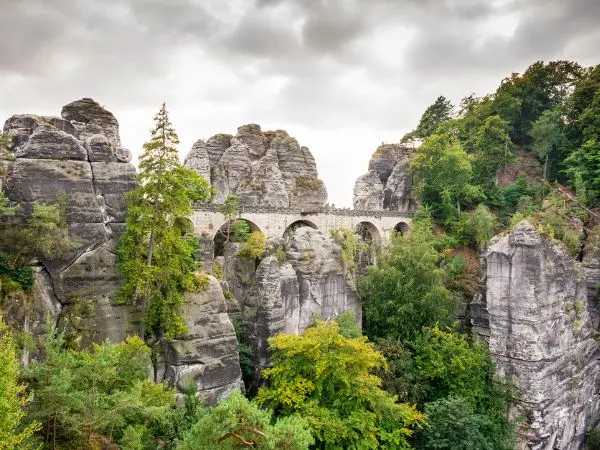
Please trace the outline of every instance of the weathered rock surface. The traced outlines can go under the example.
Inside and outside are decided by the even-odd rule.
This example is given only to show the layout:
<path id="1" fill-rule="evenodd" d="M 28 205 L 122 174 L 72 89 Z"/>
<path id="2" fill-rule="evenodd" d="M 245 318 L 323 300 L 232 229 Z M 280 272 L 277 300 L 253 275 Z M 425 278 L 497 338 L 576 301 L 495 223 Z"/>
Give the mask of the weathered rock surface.
<path id="1" fill-rule="evenodd" d="M 238 345 L 234 328 L 228 316 L 226 303 L 220 283 L 211 276 L 208 288 L 204 291 L 186 294 L 183 313 L 188 331 L 187 335 L 179 339 L 163 343 L 165 347 L 164 352 L 167 366 L 166 379 L 181 391 L 194 387 L 200 396 L 210 404 L 214 404 L 234 389 L 243 389 L 239 359 Z"/>
<path id="2" fill-rule="evenodd" d="M 15 160 L 9 173 L 3 175 L 10 180 L 8 194 L 10 199 L 20 203 L 23 216 L 29 214 L 36 203 L 54 203 L 65 195 L 65 216 L 75 248 L 65 257 L 41 262 L 44 266 L 37 271 L 33 302 L 39 303 L 39 312 L 30 318 L 31 327 L 39 328 L 40 314 L 49 312 L 54 319 L 64 325 L 84 343 L 108 339 L 118 341 L 135 332 L 137 319 L 129 307 L 115 305 L 115 295 L 121 281 L 116 266 L 115 245 L 125 217 L 124 194 L 135 186 L 135 167 L 123 161 L 129 161 L 128 151 L 121 148 L 117 120 L 113 115 L 91 99 L 83 99 L 64 106 L 61 118 L 29 115 L 16 115 L 6 121 L 3 131 L 12 137 Z"/>
<path id="3" fill-rule="evenodd" d="M 263 132 L 258 124 L 250 124 L 239 127 L 236 136 L 221 134 L 212 137 L 205 142 L 198 140 L 186 158 L 186 166 L 194 169 L 206 177 L 208 167 L 211 182 L 218 192 L 213 201 L 220 204 L 229 194 L 240 195 L 244 206 L 257 205 L 279 207 L 318 208 L 327 202 L 327 194 L 325 185 L 318 177 L 315 161 L 308 148 L 300 146 L 297 141 L 282 130 Z"/>
<path id="4" fill-rule="evenodd" d="M 489 337 L 485 336 L 499 372 L 520 387 L 521 399 L 512 414 L 523 414 L 527 422 L 521 427 L 522 441 L 519 449 L 583 449 L 587 429 L 597 418 L 599 405 L 597 372 L 600 368 L 600 348 L 595 339 L 594 317 L 595 311 L 594 298 L 589 297 L 585 271 L 557 245 L 545 238 L 541 238 L 529 222 L 523 220 L 506 236 L 492 242 L 487 255 L 487 274 L 486 309 L 489 314 Z"/>
<path id="5" fill-rule="evenodd" d="M 184 163 L 185 166 L 196 171 L 202 176 L 208 180 L 210 180 L 210 163 L 209 156 L 205 142 L 201 140 L 197 140 L 194 144 L 191 150 L 186 157 Z"/>
<path id="6" fill-rule="evenodd" d="M 245 324 L 246 337 L 253 351 L 256 371 L 255 381 L 259 381 L 259 372 L 269 365 L 267 346 L 267 339 L 281 332 L 292 333 L 302 333 L 317 317 L 325 320 L 334 318 L 346 310 L 353 310 L 357 317 L 357 322 L 361 323 L 361 304 L 352 282 L 346 278 L 340 258 L 341 250 L 332 239 L 309 227 L 299 227 L 288 238 L 287 245 L 286 260 L 280 262 L 273 256 L 268 256 L 261 261 L 254 275 L 252 285 L 241 302 L 241 311 Z"/>
<path id="7" fill-rule="evenodd" d="M 409 171 L 409 167 L 413 154 L 413 149 L 393 144 L 386 144 L 377 148 L 369 163 L 369 171 L 356 180 L 354 191 L 354 209 L 374 209 L 407 212 L 416 212 L 417 204 L 412 195 L 412 176 Z"/>

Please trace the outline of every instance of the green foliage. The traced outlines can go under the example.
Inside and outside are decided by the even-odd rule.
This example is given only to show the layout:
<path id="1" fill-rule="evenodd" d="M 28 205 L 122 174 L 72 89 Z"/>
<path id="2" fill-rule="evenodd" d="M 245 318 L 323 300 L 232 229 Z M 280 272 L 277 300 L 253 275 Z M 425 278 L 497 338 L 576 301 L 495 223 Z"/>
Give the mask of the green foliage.
<path id="1" fill-rule="evenodd" d="M 246 258 L 253 260 L 262 259 L 266 251 L 266 236 L 262 232 L 258 231 L 253 231 L 250 235 L 247 240 L 242 246 L 236 255 Z"/>
<path id="2" fill-rule="evenodd" d="M 27 444 L 31 442 L 34 434 L 39 429 L 39 423 L 30 420 L 28 425 L 23 426 L 25 413 L 23 408 L 27 405 L 28 400 L 24 393 L 25 387 L 19 383 L 19 367 L 13 335 L 0 317 L 0 450 L 12 450 L 16 448 L 25 448 Z"/>
<path id="3" fill-rule="evenodd" d="M 245 242 L 249 239 L 251 232 L 248 222 L 242 219 L 239 219 L 234 221 L 231 225 L 231 232 L 233 236 L 235 242 Z"/>
<path id="4" fill-rule="evenodd" d="M 216 261 L 213 261 L 212 266 L 212 273 L 215 278 L 220 281 L 224 281 L 224 275 L 222 266 Z"/>
<path id="5" fill-rule="evenodd" d="M 354 282 L 356 275 L 356 264 L 358 257 L 360 251 L 366 249 L 366 244 L 362 242 L 359 236 L 354 230 L 348 229 L 335 229 L 330 231 L 330 233 L 335 243 L 341 247 L 341 260 L 343 267 L 344 273 L 350 281 Z"/>
<path id="6" fill-rule="evenodd" d="M 429 388 L 426 399 L 437 399 L 451 395 L 459 396 L 466 399 L 474 405 L 484 400 L 488 390 L 488 379 L 493 375 L 493 365 L 487 349 L 481 344 L 474 343 L 469 336 L 448 330 L 446 331 L 441 330 L 437 327 L 427 328 L 412 343 L 415 365 L 421 379 L 427 380 Z"/>
<path id="7" fill-rule="evenodd" d="M 377 349 L 385 358 L 388 364 L 388 369 L 378 371 L 377 375 L 381 377 L 384 389 L 391 394 L 397 396 L 400 401 L 415 403 L 422 403 L 426 396 L 429 386 L 427 382 L 420 378 L 414 362 L 410 348 L 399 340 L 391 338 L 379 338 L 375 344 Z"/>
<path id="8" fill-rule="evenodd" d="M 255 369 L 254 352 L 250 346 L 245 332 L 243 323 L 241 318 L 234 316 L 231 319 L 235 332 L 239 350 L 240 369 L 242 373 L 242 377 L 246 386 L 250 386 L 251 385 L 255 375 Z"/>
<path id="9" fill-rule="evenodd" d="M 358 282 L 358 289 L 363 302 L 363 325 L 366 335 L 373 339 L 379 337 L 385 337 L 409 341 L 419 334 L 423 326 L 432 326 L 437 323 L 443 326 L 452 324 L 455 305 L 455 301 L 444 286 L 445 272 L 437 266 L 442 256 L 434 247 L 435 241 L 428 222 L 419 223 L 415 221 L 412 233 L 405 235 L 392 235 L 389 245 L 379 257 L 378 265 L 369 267 L 366 273 Z"/>
<path id="10" fill-rule="evenodd" d="M 259 390 L 257 401 L 275 408 L 283 416 L 297 415 L 306 419 L 317 442 L 317 448 L 330 449 L 385 449 L 408 448 L 408 439 L 414 427 L 420 427 L 424 422 L 424 418 L 412 405 L 396 402 L 396 398 L 381 390 L 381 380 L 372 373 L 386 367 L 385 360 L 365 338 L 348 339 L 341 335 L 337 323 L 317 321 L 314 326 L 308 328 L 303 336 L 281 334 L 269 339 L 273 367 L 262 371 L 269 385 Z"/>
<path id="11" fill-rule="evenodd" d="M 336 317 L 335 321 L 336 321 L 339 327 L 339 333 L 344 337 L 350 339 L 354 339 L 362 337 L 362 332 L 360 328 L 357 324 L 356 314 L 351 310 L 347 310 L 342 313 Z"/>
<path id="12" fill-rule="evenodd" d="M 48 447 L 77 449 L 92 448 L 97 441 L 119 442 L 123 439 L 133 449 L 140 442 L 149 442 L 153 436 L 152 429 L 158 429 L 174 416 L 175 393 L 165 385 L 152 383 L 147 378 L 150 361 L 150 351 L 138 337 L 130 338 L 121 344 L 103 343 L 85 351 L 77 351 L 64 348 L 64 336 L 51 330 L 45 344 L 46 361 L 33 363 L 25 372 L 25 378 L 29 383 L 32 400 L 29 406 L 29 420 L 39 421 Z"/>
<path id="13" fill-rule="evenodd" d="M 282 246 L 278 246 L 274 254 L 274 255 L 279 263 L 282 264 L 287 260 L 287 256 Z"/>
<path id="14" fill-rule="evenodd" d="M 183 301 L 183 292 L 190 286 L 195 286 L 193 273 L 197 265 L 194 257 L 197 241 L 186 236 L 189 229 L 188 217 L 191 213 L 191 201 L 207 201 L 211 195 L 211 188 L 208 182 L 194 171 L 181 166 L 176 148 L 179 140 L 169 120 L 164 104 L 155 117 L 155 124 L 150 141 L 144 144 L 144 150 L 140 158 L 140 172 L 138 176 L 138 186 L 126 195 L 128 210 L 125 230 L 121 236 L 118 249 L 119 268 L 125 279 L 118 293 L 118 300 L 123 303 L 138 304 L 143 311 L 146 333 L 150 333 L 156 338 L 173 338 L 185 333 L 185 325 L 178 312 Z"/>
<path id="15" fill-rule="evenodd" d="M 418 149 L 416 155 L 411 163 L 411 170 L 415 177 L 416 191 L 422 203 L 430 208 L 434 217 L 443 218 L 448 222 L 456 219 L 460 212 L 461 204 L 467 205 L 483 197 L 483 190 L 471 184 L 472 178 L 472 168 L 470 160 L 461 143 L 455 138 L 445 135 L 432 135 L 426 139 Z"/>
<path id="16" fill-rule="evenodd" d="M 227 220 L 231 222 L 235 220 L 239 216 L 240 212 L 240 205 L 241 197 L 237 195 L 229 194 L 224 201 L 220 206 L 220 210 Z"/>
<path id="17" fill-rule="evenodd" d="M 242 448 L 253 448 L 267 450 L 303 450 L 308 448 L 314 441 L 308 429 L 307 421 L 299 417 L 287 417 L 277 420 L 274 424 L 270 423 L 271 411 L 262 410 L 255 404 L 250 402 L 238 391 L 234 391 L 223 401 L 203 416 L 185 435 L 182 442 L 176 449 L 181 450 L 232 450 Z"/>
<path id="18" fill-rule="evenodd" d="M 452 396 L 426 404 L 425 411 L 429 426 L 422 434 L 419 440 L 418 448 L 426 449 L 479 450 L 514 450 L 514 443 L 509 439 L 494 440 L 489 438 L 494 435 L 494 425 L 486 415 L 477 413 L 472 405 L 463 398 Z"/>
<path id="19" fill-rule="evenodd" d="M 549 163 L 558 158 L 563 154 L 567 145 L 561 109 L 555 107 L 555 109 L 544 111 L 538 119 L 533 124 L 530 134 L 533 140 L 532 149 L 534 153 L 540 160 L 544 162 L 544 178 L 547 179 L 549 175 Z"/>
<path id="20" fill-rule="evenodd" d="M 474 237 L 475 241 L 478 245 L 484 245 L 493 237 L 496 225 L 496 218 L 485 205 L 481 204 L 469 215 L 469 227 L 471 232 Z"/>
<path id="21" fill-rule="evenodd" d="M 592 429 L 594 430 L 590 430 L 587 434 L 587 440 L 586 444 L 587 446 L 587 450 L 600 450 L 600 429 Z"/>
<path id="22" fill-rule="evenodd" d="M 449 100 L 442 96 L 441 96 L 436 99 L 436 101 L 425 110 L 416 129 L 403 137 L 402 141 L 405 142 L 416 138 L 419 139 L 423 139 L 432 135 L 438 132 L 438 128 L 445 122 L 451 119 L 452 116 L 453 106 Z"/>
<path id="23" fill-rule="evenodd" d="M 30 291 L 33 286 L 34 278 L 34 274 L 33 269 L 29 266 L 16 266 L 11 265 L 9 254 L 0 251 L 0 279 L 2 283 L 2 288 L 3 294 L 7 294 L 5 285 L 10 281 L 17 283 L 23 291 Z"/>
<path id="24" fill-rule="evenodd" d="M 512 159 L 512 149 L 513 145 L 509 137 L 509 127 L 508 123 L 497 115 L 493 115 L 486 118 L 483 123 L 476 132 L 474 144 L 475 150 L 473 165 L 475 177 L 480 184 L 485 184 L 494 179 L 501 168 L 507 164 Z"/>

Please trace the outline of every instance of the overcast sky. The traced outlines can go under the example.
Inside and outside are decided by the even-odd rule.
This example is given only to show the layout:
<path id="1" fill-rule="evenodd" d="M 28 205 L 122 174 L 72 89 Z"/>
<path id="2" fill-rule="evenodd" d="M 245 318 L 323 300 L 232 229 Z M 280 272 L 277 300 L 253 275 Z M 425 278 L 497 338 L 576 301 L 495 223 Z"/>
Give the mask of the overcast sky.
<path id="1" fill-rule="evenodd" d="M 369 158 L 380 142 L 394 142 L 415 126 L 423 110 L 441 94 L 456 102 L 469 93 L 484 94 L 494 90 L 503 76 L 522 71 L 535 60 L 572 59 L 584 65 L 600 64 L 600 0 L 0 0 L 0 121 L 16 113 L 59 115 L 62 105 L 82 97 L 92 97 L 115 114 L 120 123 L 123 145 L 137 155 L 150 129 L 153 114 L 164 100 L 181 139 L 180 152 L 183 158 L 195 140 L 219 133 L 235 134 L 239 125 L 258 122 L 264 129 L 285 129 L 313 152 L 333 204 L 351 206 L 354 179 L 366 171 Z"/>

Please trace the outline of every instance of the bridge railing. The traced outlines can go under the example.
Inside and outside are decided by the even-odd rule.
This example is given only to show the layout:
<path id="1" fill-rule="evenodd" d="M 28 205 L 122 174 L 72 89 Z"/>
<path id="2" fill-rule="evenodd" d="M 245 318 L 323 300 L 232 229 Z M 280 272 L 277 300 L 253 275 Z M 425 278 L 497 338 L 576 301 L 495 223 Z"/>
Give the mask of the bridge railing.
<path id="1" fill-rule="evenodd" d="M 310 208 L 285 208 L 259 205 L 257 206 L 242 206 L 241 209 L 242 216 L 246 213 L 273 214 L 302 215 L 310 216 L 324 214 L 342 216 L 354 216 L 382 218 L 387 217 L 411 218 L 415 215 L 411 212 L 404 212 L 384 210 L 361 210 L 350 208 L 335 208 L 328 205 L 320 207 Z M 219 212 L 221 205 L 217 204 L 198 203 L 194 203 L 192 208 L 196 211 Z"/>

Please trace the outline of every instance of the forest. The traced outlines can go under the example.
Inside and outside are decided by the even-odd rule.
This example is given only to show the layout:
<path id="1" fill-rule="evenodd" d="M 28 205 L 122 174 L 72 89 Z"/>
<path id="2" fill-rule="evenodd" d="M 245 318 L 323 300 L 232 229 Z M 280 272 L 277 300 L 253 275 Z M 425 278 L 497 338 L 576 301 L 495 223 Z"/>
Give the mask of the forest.
<path id="1" fill-rule="evenodd" d="M 497 375 L 487 346 L 472 335 L 466 306 L 481 287 L 478 254 L 495 235 L 504 233 L 527 218 L 541 234 L 560 243 L 575 260 L 598 233 L 600 220 L 600 67 L 583 67 L 572 61 L 538 62 L 502 80 L 494 93 L 483 96 L 467 95 L 456 106 L 441 95 L 423 113 L 415 129 L 398 140 L 415 151 L 410 168 L 419 205 L 410 233 L 395 233 L 377 257 L 377 264 L 360 271 L 355 265 L 364 249 L 353 231 L 343 230 L 335 237 L 363 305 L 362 330 L 350 310 L 329 321 L 318 318 L 300 335 L 282 333 L 269 339 L 270 366 L 257 375 L 240 333 L 240 358 L 247 393 L 233 392 L 215 406 L 204 405 L 193 391 L 181 393 L 165 383 L 154 383 L 150 371 L 158 343 L 185 334 L 187 325 L 180 315 L 185 293 L 205 290 L 209 282 L 198 255 L 198 242 L 187 221 L 193 203 L 209 202 L 215 191 L 207 180 L 181 164 L 177 150 L 179 141 L 164 104 L 155 117 L 151 136 L 139 159 L 137 187 L 128 193 L 126 225 L 118 243 L 118 266 L 123 279 L 117 302 L 136 306 L 143 315 L 141 332 L 121 342 L 106 342 L 85 346 L 49 321 L 43 338 L 10 325 L 13 305 L 27 305 L 33 282 L 32 259 L 58 258 L 75 245 L 64 220 L 64 198 L 53 204 L 37 204 L 25 214 L 3 193 L 0 197 L 0 285 L 3 320 L 0 327 L 0 449 L 113 449 L 136 450 L 173 449 L 437 449 L 492 450 L 515 449 L 522 417 L 510 413 L 510 404 L 519 398 L 519 389 Z M 270 246 L 261 232 L 251 231 L 239 219 L 239 198 L 230 195 L 220 209 L 230 225 L 226 237 L 245 243 L 241 253 L 251 260 L 260 260 Z M 10 137 L 0 134 L 3 161 L 12 159 Z M 590 429 L 588 448 L 600 448 L 600 437 Z"/>

